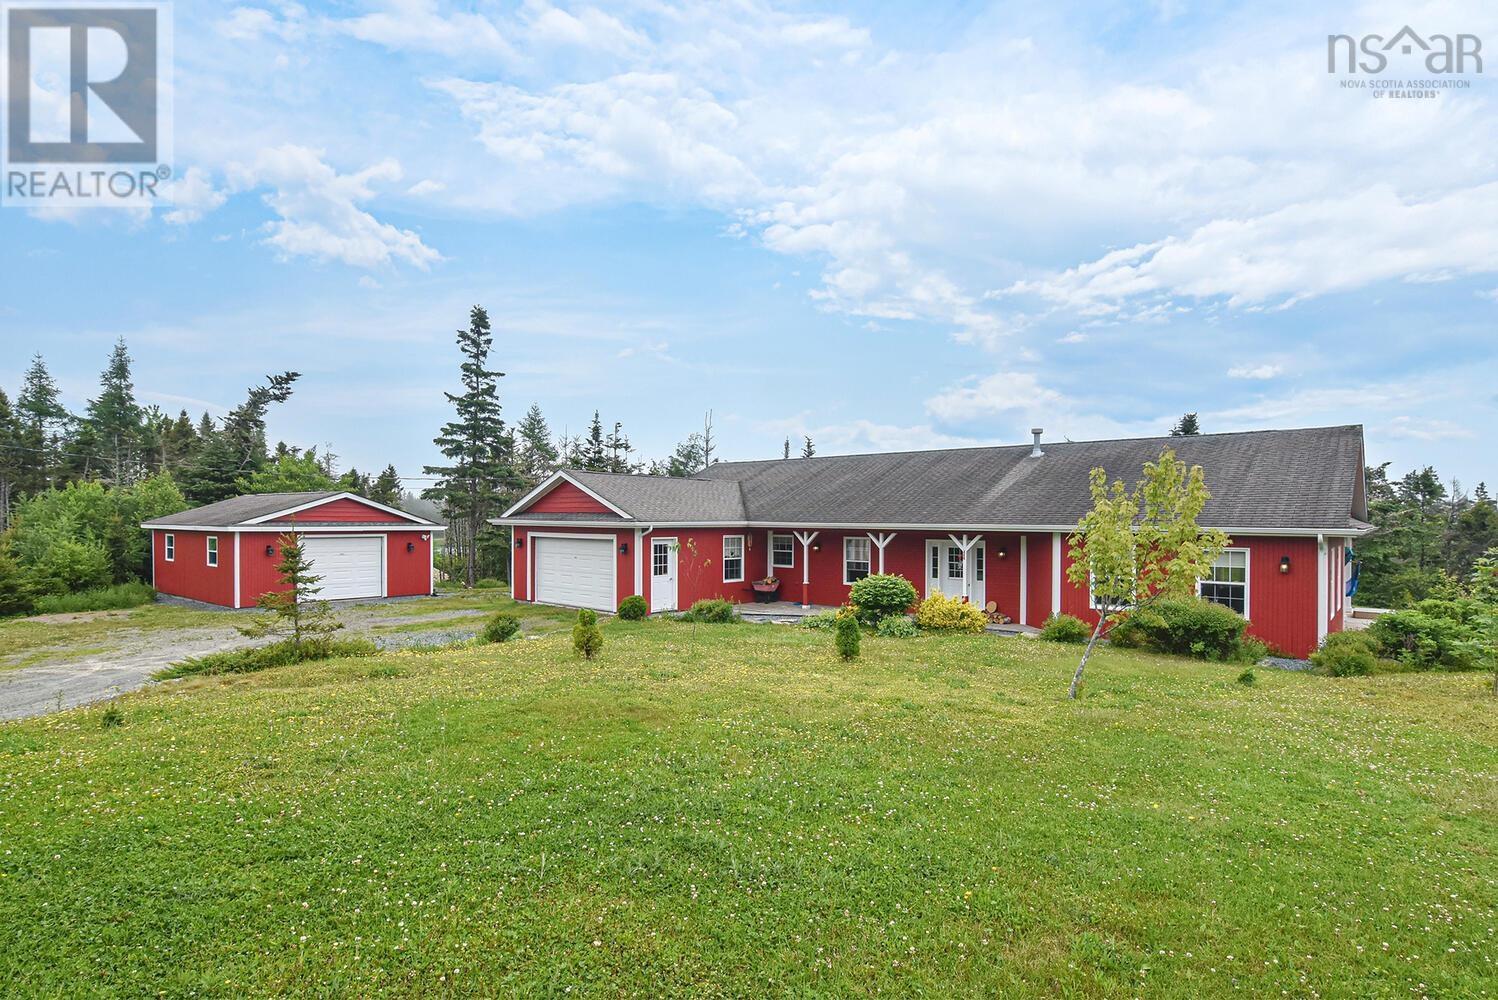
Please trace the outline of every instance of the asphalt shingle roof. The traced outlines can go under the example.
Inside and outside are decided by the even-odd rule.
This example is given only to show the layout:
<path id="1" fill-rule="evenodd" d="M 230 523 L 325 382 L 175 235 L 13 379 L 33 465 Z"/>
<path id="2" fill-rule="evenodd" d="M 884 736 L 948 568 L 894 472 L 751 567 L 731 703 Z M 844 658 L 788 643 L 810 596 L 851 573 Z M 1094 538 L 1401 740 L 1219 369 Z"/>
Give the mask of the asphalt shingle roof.
<path id="1" fill-rule="evenodd" d="M 345 491 L 329 491 L 257 494 L 239 496 L 157 518 L 146 523 L 150 526 L 176 526 L 235 527 L 251 520 L 310 503 L 344 495 Z M 298 526 L 315 526 L 317 522 L 299 520 Z M 348 522 L 337 522 L 341 526 L 348 526 Z M 424 518 L 420 523 L 429 524 Z"/>
<path id="2" fill-rule="evenodd" d="M 572 472 L 568 473 L 640 521 L 744 522 L 798 524 L 1070 526 L 1090 508 L 1088 474 L 1095 466 L 1131 484 L 1140 479 L 1143 464 L 1169 445 L 1185 463 L 1202 466 L 1212 497 L 1200 518 L 1203 525 L 1243 529 L 1358 530 L 1366 518 L 1362 495 L 1363 443 L 1360 425 L 1102 441 L 1043 443 L 1044 457 L 1030 458 L 1031 445 L 718 463 L 691 479 Z"/>

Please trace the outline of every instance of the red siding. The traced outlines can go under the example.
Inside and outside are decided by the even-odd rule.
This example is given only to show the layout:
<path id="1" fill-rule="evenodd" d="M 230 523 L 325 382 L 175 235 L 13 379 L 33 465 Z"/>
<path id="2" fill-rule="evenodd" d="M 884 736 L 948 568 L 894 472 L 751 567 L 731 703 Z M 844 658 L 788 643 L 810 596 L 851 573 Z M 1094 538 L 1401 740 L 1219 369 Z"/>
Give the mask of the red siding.
<path id="1" fill-rule="evenodd" d="M 152 532 L 154 579 L 153 584 L 159 593 L 230 607 L 234 605 L 234 534 L 227 530 L 218 533 L 175 530 L 170 532 L 156 529 Z M 218 538 L 218 566 L 207 566 L 207 540 L 211 535 Z M 174 562 L 165 561 L 165 537 L 172 533 L 175 541 Z"/>
<path id="2" fill-rule="evenodd" d="M 1030 533 L 1026 537 L 1028 579 L 1026 596 L 1027 606 L 1026 624 L 1038 627 L 1052 613 L 1052 535 L 1048 533 Z"/>
<path id="3" fill-rule="evenodd" d="M 563 481 L 556 486 L 525 509 L 528 513 L 599 513 L 614 514 L 610 509 L 571 483 Z"/>
<path id="4" fill-rule="evenodd" d="M 382 522 L 409 523 L 406 519 L 353 499 L 344 498 L 334 500 L 300 511 L 294 516 L 298 521 L 311 522 L 353 523 Z"/>

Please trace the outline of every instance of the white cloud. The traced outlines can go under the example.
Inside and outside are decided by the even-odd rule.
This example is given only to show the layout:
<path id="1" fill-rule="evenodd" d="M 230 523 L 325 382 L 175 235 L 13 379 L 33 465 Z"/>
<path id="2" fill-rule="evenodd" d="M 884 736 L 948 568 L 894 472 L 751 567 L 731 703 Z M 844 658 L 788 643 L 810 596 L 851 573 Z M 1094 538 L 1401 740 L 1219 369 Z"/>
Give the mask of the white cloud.
<path id="1" fill-rule="evenodd" d="M 306 9 L 293 1 L 274 4 L 276 11 L 261 7 L 239 6 L 232 9 L 227 17 L 218 21 L 215 27 L 219 34 L 230 40 L 242 42 L 258 40 L 265 37 L 273 37 L 283 41 L 294 42 L 301 39 L 305 31 Z"/>
<path id="2" fill-rule="evenodd" d="M 1089 335 L 1078 331 L 1072 331 L 1059 338 L 1057 342 L 1061 344 L 1066 344 L 1070 345 L 1083 343 L 1089 341 Z"/>
<path id="3" fill-rule="evenodd" d="M 465 12 L 441 13 L 435 0 L 386 0 L 385 9 L 356 17 L 329 22 L 335 30 L 388 49 L 422 51 L 450 57 L 495 56 L 511 60 L 515 55 L 514 48 L 495 22 L 484 15 Z"/>
<path id="4" fill-rule="evenodd" d="M 1390 279 L 1425 280 L 1436 274 L 1498 273 L 1498 183 L 1487 183 L 1423 201 L 1403 198 L 1387 185 L 1378 185 L 1345 196 L 1300 203 L 1253 218 L 1212 220 L 1184 237 L 1171 237 L 1114 251 L 1096 260 L 1043 279 L 1017 282 L 1006 291 L 1013 295 L 1032 293 L 1080 312 L 1114 311 L 1126 300 L 1149 296 L 1224 297 L 1231 306 L 1287 305 L 1306 298 L 1352 290 Z"/>
<path id="5" fill-rule="evenodd" d="M 173 207 L 162 216 L 168 224 L 181 225 L 196 222 L 223 205 L 227 199 L 227 193 L 214 187 L 209 174 L 200 167 L 194 166 L 188 168 L 180 178 L 173 180 L 167 193 Z"/>
<path id="6" fill-rule="evenodd" d="M 1059 393 L 1042 385 L 1035 373 L 1000 371 L 986 376 L 970 376 L 927 400 L 925 406 L 928 413 L 942 422 L 958 424 L 1002 414 L 1042 414 L 1060 410 L 1066 403 L 1065 398 Z"/>
<path id="7" fill-rule="evenodd" d="M 678 360 L 669 354 L 670 343 L 664 340 L 657 341 L 646 341 L 642 343 L 625 347 L 617 352 L 617 358 L 626 359 L 634 357 L 651 357 L 660 361 L 673 362 Z"/>
<path id="8" fill-rule="evenodd" d="M 616 53 L 627 53 L 647 43 L 647 39 L 639 32 L 623 24 L 620 20 L 593 7 L 586 7 L 572 13 L 538 0 L 529 0 L 522 15 L 528 26 L 531 39 L 543 42 Z"/>
<path id="9" fill-rule="evenodd" d="M 1283 373 L 1283 366 L 1276 364 L 1265 363 L 1256 365 L 1240 365 L 1232 367 L 1227 371 L 1227 376 L 1234 379 L 1253 380 L 1267 380 L 1276 378 Z"/>
<path id="10" fill-rule="evenodd" d="M 319 260 L 337 260 L 351 266 L 369 268 L 403 262 L 424 270 L 442 259 L 440 253 L 424 244 L 418 234 L 382 223 L 358 206 L 374 197 L 374 185 L 398 182 L 403 172 L 394 160 L 384 160 L 353 174 L 339 174 L 314 151 L 305 147 L 288 145 L 263 151 L 251 165 L 233 167 L 231 177 L 240 188 L 268 186 L 273 189 L 263 198 L 280 219 L 267 225 L 268 235 L 264 241 L 288 257 L 304 256 Z"/>

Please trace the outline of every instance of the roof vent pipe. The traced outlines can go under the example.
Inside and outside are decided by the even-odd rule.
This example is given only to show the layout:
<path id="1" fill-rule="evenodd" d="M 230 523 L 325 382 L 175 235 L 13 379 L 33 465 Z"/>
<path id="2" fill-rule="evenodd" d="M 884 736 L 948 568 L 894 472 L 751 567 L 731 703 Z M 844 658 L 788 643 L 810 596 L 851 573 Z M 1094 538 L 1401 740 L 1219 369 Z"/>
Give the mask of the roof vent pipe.
<path id="1" fill-rule="evenodd" d="M 1031 429 L 1033 437 L 1033 443 L 1030 457 L 1035 458 L 1041 457 L 1045 454 L 1041 447 L 1041 439 L 1043 432 L 1043 428 L 1036 427 Z"/>

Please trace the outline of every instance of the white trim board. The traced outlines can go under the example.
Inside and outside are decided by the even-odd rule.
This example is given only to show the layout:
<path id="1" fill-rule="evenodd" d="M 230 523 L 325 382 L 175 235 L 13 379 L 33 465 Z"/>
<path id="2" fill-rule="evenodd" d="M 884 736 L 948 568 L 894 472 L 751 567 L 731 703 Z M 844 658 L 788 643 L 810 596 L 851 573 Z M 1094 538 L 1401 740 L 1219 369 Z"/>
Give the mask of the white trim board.
<path id="1" fill-rule="evenodd" d="M 325 525 L 238 525 L 197 525 L 179 524 L 163 525 L 146 523 L 139 526 L 144 529 L 167 532 L 190 531 L 213 533 L 240 532 L 255 532 L 281 534 L 294 532 L 298 534 L 320 534 L 350 532 L 358 533 L 416 532 L 434 534 L 447 532 L 445 526 L 433 524 L 408 524 L 391 522 L 387 524 Z"/>
<path id="2" fill-rule="evenodd" d="M 666 529 L 714 528 L 730 530 L 760 528 L 795 530 L 826 530 L 865 531 L 873 530 L 990 533 L 1058 533 L 1069 535 L 1076 532 L 1076 525 L 969 524 L 905 522 L 792 522 L 757 520 L 743 521 L 717 520 L 713 521 L 658 521 L 655 526 Z M 490 523 L 501 526 L 514 526 L 607 528 L 619 522 L 605 520 L 519 519 L 507 515 L 490 519 Z M 1222 532 L 1235 537 L 1324 537 L 1327 530 L 1310 528 L 1246 528 L 1222 527 Z M 1338 529 L 1339 534 L 1345 531 L 1348 537 L 1360 537 L 1374 530 L 1370 528 L 1365 530 Z M 1213 525 L 1203 525 L 1207 528 L 1218 527 Z"/>

